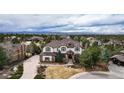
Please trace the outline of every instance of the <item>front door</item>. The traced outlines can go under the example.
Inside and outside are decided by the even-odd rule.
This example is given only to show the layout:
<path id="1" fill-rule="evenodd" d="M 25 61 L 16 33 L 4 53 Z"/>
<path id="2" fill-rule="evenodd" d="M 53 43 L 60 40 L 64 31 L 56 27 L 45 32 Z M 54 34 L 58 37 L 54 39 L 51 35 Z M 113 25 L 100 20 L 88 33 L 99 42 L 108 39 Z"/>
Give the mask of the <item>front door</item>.
<path id="1" fill-rule="evenodd" d="M 68 54 L 68 59 L 72 59 L 72 54 Z"/>

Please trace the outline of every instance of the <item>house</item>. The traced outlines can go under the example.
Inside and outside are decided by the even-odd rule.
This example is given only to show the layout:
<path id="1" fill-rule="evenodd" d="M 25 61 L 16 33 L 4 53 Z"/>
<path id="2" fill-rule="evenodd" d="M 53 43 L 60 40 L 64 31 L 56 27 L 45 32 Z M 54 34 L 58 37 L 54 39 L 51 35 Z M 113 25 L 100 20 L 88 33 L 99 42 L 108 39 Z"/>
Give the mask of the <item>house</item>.
<path id="1" fill-rule="evenodd" d="M 32 37 L 27 39 L 27 41 L 43 41 L 45 39 L 43 37 L 35 36 Z"/>
<path id="2" fill-rule="evenodd" d="M 111 57 L 110 60 L 112 63 L 113 64 L 121 66 L 124 66 L 124 52 L 123 54 L 124 51 L 121 51 L 121 54 L 118 54 Z"/>
<path id="3" fill-rule="evenodd" d="M 25 58 L 26 48 L 27 47 L 23 44 L 12 44 L 11 42 L 7 42 L 5 43 L 1 43 L 0 46 L 4 48 L 8 58 L 9 63 L 22 60 Z"/>
<path id="4" fill-rule="evenodd" d="M 124 51 L 121 51 L 121 54 L 118 54 L 111 57 L 110 59 L 108 68 L 110 72 L 111 73 L 122 78 L 124 78 Z"/>
<path id="5" fill-rule="evenodd" d="M 96 42 L 97 44 L 97 45 L 101 46 L 99 45 L 102 45 L 102 43 L 99 39 L 98 41 L 95 37 L 87 37 L 89 38 L 85 38 L 90 42 L 90 46 L 94 45 L 92 44 Z"/>
<path id="6" fill-rule="evenodd" d="M 55 62 L 56 61 L 55 58 L 58 52 L 60 51 L 62 55 L 63 53 L 64 58 L 62 59 L 65 60 L 67 62 L 70 60 L 73 62 L 77 61 L 75 60 L 77 56 L 79 56 L 82 52 L 83 50 L 81 45 L 80 42 L 76 41 L 73 40 L 69 38 L 66 38 L 61 40 L 56 40 L 52 41 L 44 46 L 42 53 L 40 55 L 40 61 L 43 62 Z"/>

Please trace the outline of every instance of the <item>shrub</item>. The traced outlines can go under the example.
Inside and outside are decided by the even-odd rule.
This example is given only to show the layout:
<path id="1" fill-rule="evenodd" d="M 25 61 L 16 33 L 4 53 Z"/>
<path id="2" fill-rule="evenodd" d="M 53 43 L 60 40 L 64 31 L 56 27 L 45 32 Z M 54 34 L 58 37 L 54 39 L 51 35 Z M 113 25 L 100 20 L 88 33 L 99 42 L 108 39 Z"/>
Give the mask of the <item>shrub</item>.
<path id="1" fill-rule="evenodd" d="M 35 76 L 34 79 L 45 79 L 43 78 L 44 76 L 38 74 L 38 75 Z"/>
<path id="2" fill-rule="evenodd" d="M 45 77 L 44 72 L 46 68 L 46 66 L 40 66 L 37 71 L 38 74 L 33 78 L 36 79 L 45 79 Z"/>

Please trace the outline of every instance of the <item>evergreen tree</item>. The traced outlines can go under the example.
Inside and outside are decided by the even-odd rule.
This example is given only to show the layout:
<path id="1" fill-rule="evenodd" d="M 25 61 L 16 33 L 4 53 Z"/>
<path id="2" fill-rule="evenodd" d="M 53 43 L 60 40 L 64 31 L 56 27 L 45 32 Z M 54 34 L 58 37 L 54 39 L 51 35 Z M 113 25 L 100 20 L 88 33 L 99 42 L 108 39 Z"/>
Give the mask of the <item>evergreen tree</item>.
<path id="1" fill-rule="evenodd" d="M 55 61 L 61 63 L 59 62 L 63 62 L 63 56 L 60 50 L 55 57 Z"/>
<path id="2" fill-rule="evenodd" d="M 106 62 L 110 61 L 109 60 L 110 55 L 108 50 L 106 49 L 108 48 L 103 48 L 101 55 L 103 60 Z"/>
<path id="3" fill-rule="evenodd" d="M 80 56 L 80 64 L 86 67 L 91 68 L 96 65 L 97 61 L 98 62 L 100 58 L 100 48 L 98 47 L 90 47 L 86 49 Z"/>
<path id="4" fill-rule="evenodd" d="M 0 69 L 4 68 L 3 67 L 7 62 L 7 57 L 6 53 L 2 47 L 0 47 Z"/>

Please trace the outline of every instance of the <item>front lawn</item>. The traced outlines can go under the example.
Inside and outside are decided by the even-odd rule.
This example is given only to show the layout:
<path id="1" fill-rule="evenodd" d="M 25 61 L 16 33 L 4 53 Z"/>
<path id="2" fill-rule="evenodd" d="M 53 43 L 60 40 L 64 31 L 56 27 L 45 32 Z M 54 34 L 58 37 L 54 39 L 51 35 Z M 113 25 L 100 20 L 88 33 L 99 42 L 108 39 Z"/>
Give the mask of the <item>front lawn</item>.
<path id="1" fill-rule="evenodd" d="M 83 69 L 77 69 L 69 67 L 59 66 L 50 66 L 52 67 L 47 67 L 45 71 L 46 80 L 47 79 L 67 79 L 72 76 L 76 74 L 84 71 Z"/>

